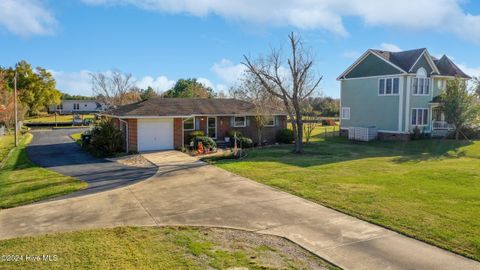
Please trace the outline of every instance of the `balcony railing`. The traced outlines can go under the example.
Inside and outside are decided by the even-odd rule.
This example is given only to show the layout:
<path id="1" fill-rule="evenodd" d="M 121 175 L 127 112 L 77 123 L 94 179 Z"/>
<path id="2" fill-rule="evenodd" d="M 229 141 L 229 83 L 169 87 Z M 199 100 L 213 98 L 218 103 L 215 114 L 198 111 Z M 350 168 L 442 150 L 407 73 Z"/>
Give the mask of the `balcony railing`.
<path id="1" fill-rule="evenodd" d="M 436 130 L 450 130 L 454 129 L 454 125 L 445 121 L 433 121 L 433 129 Z"/>

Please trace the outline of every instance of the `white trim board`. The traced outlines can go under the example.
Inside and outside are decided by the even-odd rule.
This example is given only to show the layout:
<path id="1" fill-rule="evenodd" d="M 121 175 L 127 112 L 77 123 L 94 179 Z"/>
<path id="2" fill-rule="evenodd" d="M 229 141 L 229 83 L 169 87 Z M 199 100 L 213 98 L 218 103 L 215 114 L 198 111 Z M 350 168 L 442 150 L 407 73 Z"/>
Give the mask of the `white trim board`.
<path id="1" fill-rule="evenodd" d="M 427 53 L 426 56 L 427 61 L 434 72 L 438 73 L 438 74 L 440 73 L 438 69 L 431 58 L 429 53 L 427 49 L 424 49 L 423 51 L 411 67 L 409 71 L 407 72 L 411 72 L 412 70 L 422 57 L 426 53 Z"/>
<path id="2" fill-rule="evenodd" d="M 402 130 L 402 126 L 403 108 L 403 88 L 404 84 L 403 83 L 405 79 L 406 78 L 402 78 L 399 83 L 399 107 L 398 124 L 398 131 L 401 132 Z"/>
<path id="3" fill-rule="evenodd" d="M 179 118 L 200 117 L 209 117 L 228 116 L 243 117 L 254 116 L 256 115 L 252 115 L 248 114 L 249 115 L 241 114 L 204 114 L 184 115 L 164 116 L 122 116 L 106 114 L 99 114 L 102 116 L 124 119 L 146 119 L 167 118 Z M 272 114 L 272 116 L 287 116 L 287 114 Z"/>
<path id="4" fill-rule="evenodd" d="M 396 65 L 385 59 L 373 51 L 374 50 L 369 49 L 358 59 L 350 66 L 348 67 L 346 71 L 344 71 L 338 78 L 337 76 L 337 80 L 347 79 L 348 78 L 343 78 L 349 73 L 364 60 L 367 56 L 371 54 L 375 56 L 383 61 L 388 64 L 394 67 L 400 71 L 400 73 L 396 75 L 398 76 L 400 74 L 406 74 L 407 72 Z"/>

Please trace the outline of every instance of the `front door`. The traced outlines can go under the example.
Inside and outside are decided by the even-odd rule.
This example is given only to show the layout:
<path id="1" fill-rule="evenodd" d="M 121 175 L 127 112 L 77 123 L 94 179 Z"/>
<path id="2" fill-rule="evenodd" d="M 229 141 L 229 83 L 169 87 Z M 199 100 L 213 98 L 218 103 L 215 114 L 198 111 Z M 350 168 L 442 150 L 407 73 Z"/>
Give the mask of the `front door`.
<path id="1" fill-rule="evenodd" d="M 210 138 L 216 139 L 217 137 L 217 118 L 215 117 L 208 117 L 207 120 L 207 136 L 212 137 Z"/>

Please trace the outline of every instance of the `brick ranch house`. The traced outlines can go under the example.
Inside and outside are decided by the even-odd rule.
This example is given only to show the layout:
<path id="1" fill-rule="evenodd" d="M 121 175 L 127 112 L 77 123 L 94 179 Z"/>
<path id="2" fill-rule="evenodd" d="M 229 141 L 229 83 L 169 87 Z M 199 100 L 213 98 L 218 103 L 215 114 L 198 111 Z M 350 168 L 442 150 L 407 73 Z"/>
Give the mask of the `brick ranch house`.
<path id="1" fill-rule="evenodd" d="M 155 97 L 144 101 L 122 106 L 101 114 L 105 117 L 110 118 L 123 133 L 125 138 L 125 149 L 129 151 L 144 151 L 178 149 L 184 144 L 188 144 L 189 134 L 193 131 L 202 131 L 208 136 L 220 143 L 224 142 L 227 132 L 237 130 L 258 144 L 258 131 L 255 119 L 255 106 L 251 103 L 234 99 L 202 99 L 180 98 L 165 98 Z M 287 126 L 287 115 L 279 110 L 268 117 L 269 121 L 262 131 L 263 142 L 274 143 L 278 132 Z"/>

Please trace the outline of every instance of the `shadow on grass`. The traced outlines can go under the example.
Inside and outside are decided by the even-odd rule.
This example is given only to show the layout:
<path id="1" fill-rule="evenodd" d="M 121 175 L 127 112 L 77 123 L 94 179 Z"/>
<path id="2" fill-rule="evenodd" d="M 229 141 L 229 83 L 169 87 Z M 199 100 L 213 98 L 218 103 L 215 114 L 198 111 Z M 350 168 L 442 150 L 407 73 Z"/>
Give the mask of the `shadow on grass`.
<path id="1" fill-rule="evenodd" d="M 248 158 L 244 161 L 266 161 L 279 162 L 290 165 L 301 167 L 307 167 L 370 158 L 380 158 L 391 157 L 393 162 L 398 163 L 429 161 L 452 158 L 460 158 L 468 156 L 466 151 L 462 148 L 473 144 L 473 142 L 465 141 L 442 140 L 430 139 L 403 142 L 395 141 L 354 142 L 342 137 L 334 136 L 325 136 L 321 134 L 315 137 L 313 142 L 304 145 L 304 154 L 298 154 L 292 153 L 293 145 L 282 145 L 274 147 L 260 149 L 256 149 L 249 151 Z M 226 163 L 235 162 L 234 160 L 221 160 Z"/>

